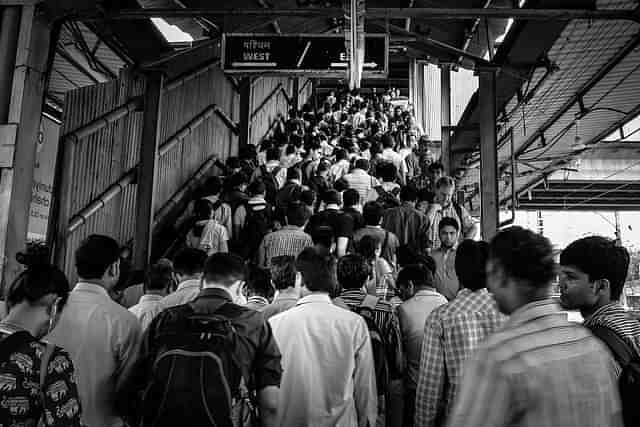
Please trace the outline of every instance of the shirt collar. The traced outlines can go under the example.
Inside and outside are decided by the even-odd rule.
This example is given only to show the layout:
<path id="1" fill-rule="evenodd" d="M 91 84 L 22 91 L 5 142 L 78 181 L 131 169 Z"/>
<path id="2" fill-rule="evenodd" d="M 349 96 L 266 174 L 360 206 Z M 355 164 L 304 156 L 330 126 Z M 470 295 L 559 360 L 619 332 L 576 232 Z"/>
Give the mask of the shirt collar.
<path id="1" fill-rule="evenodd" d="M 214 298 L 226 300 L 229 302 L 233 302 L 233 300 L 227 291 L 223 289 L 211 287 L 209 288 L 204 288 L 199 292 L 198 298 L 210 298 L 214 299 Z"/>
<path id="2" fill-rule="evenodd" d="M 343 290 L 340 295 L 342 297 L 360 297 L 365 295 L 365 292 L 361 289 L 350 289 L 346 290 Z"/>
<path id="3" fill-rule="evenodd" d="M 334 203 L 326 205 L 325 210 L 339 210 L 339 206 L 336 204 L 332 204 Z"/>
<path id="4" fill-rule="evenodd" d="M 153 294 L 144 294 L 146 295 L 142 295 L 139 301 L 140 303 L 145 302 L 158 302 L 162 300 L 164 296 Z"/>
<path id="5" fill-rule="evenodd" d="M 435 288 L 429 288 L 427 289 L 421 289 L 417 291 L 414 295 L 414 297 L 417 296 L 437 296 L 442 295 L 438 293 Z"/>
<path id="6" fill-rule="evenodd" d="M 247 301 L 250 302 L 257 303 L 261 304 L 268 305 L 269 303 L 268 299 L 262 296 L 258 295 L 254 295 L 254 296 L 249 297 Z"/>
<path id="7" fill-rule="evenodd" d="M 99 285 L 91 283 L 85 282 L 78 282 L 73 290 L 74 291 L 84 292 L 106 296 L 110 298 L 108 291 L 103 287 Z"/>
<path id="8" fill-rule="evenodd" d="M 301 231 L 302 229 L 301 227 L 293 225 L 285 225 L 279 230 L 286 230 Z"/>
<path id="9" fill-rule="evenodd" d="M 176 291 L 180 291 L 184 289 L 187 289 L 196 287 L 200 288 L 202 282 L 198 279 L 190 279 L 180 283 L 177 288 Z"/>
<path id="10" fill-rule="evenodd" d="M 598 316 L 609 314 L 613 312 L 624 311 L 621 305 L 616 301 L 607 304 L 601 307 L 594 312 L 588 319 L 584 319 L 585 322 L 595 318 Z"/>
<path id="11" fill-rule="evenodd" d="M 301 298 L 296 304 L 296 305 L 300 305 L 310 303 L 321 303 L 332 304 L 331 300 L 328 294 L 324 293 L 314 293 Z"/>
<path id="12" fill-rule="evenodd" d="M 297 297 L 292 295 L 279 293 L 276 297 L 275 297 L 273 302 L 286 301 L 298 301 L 300 298 Z"/>
<path id="13" fill-rule="evenodd" d="M 507 325 L 512 327 L 524 324 L 540 318 L 555 315 L 563 315 L 562 310 L 555 300 L 549 298 L 536 301 L 527 304 L 517 309 L 509 316 L 509 320 L 507 321 Z"/>

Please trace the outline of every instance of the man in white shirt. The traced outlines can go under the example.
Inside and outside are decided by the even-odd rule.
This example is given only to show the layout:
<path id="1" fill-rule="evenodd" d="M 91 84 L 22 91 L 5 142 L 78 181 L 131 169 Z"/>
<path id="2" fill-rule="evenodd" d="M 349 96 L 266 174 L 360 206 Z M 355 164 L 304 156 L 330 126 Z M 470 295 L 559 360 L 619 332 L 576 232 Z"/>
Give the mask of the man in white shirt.
<path id="1" fill-rule="evenodd" d="M 124 424 L 116 408 L 115 402 L 119 389 L 130 374 L 138 352 L 141 340 L 141 329 L 135 316 L 111 299 L 108 292 L 117 284 L 120 274 L 119 244 L 110 237 L 98 235 L 90 235 L 82 243 L 75 253 L 75 260 L 79 281 L 69 296 L 56 327 L 45 340 L 63 348 L 68 351 L 74 364 L 81 403 L 83 424 L 94 427 L 119 427 Z"/>
<path id="2" fill-rule="evenodd" d="M 185 248 L 176 254 L 174 261 L 174 268 L 179 283 L 176 290 L 162 299 L 161 304 L 164 309 L 185 304 L 194 300 L 201 290 L 201 280 L 204 264 L 207 258 L 207 254 L 199 249 L 189 248 Z"/>
<path id="3" fill-rule="evenodd" d="M 398 177 L 404 186 L 407 170 L 406 164 L 402 156 L 394 150 L 395 141 L 391 135 L 384 135 L 382 142 L 383 146 L 383 150 L 379 157 L 386 162 L 391 163 L 397 168 Z"/>
<path id="4" fill-rule="evenodd" d="M 375 426 L 377 417 L 377 397 L 373 356 L 369 333 L 364 319 L 359 315 L 334 305 L 329 296 L 335 285 L 329 262 L 317 254 L 314 249 L 308 248 L 301 253 L 297 261 L 297 267 L 302 275 L 302 297 L 294 307 L 269 319 L 282 356 L 283 377 L 280 388 L 285 399 L 280 400 L 277 413 L 277 425 L 283 427 L 330 427 Z"/>
<path id="5" fill-rule="evenodd" d="M 145 292 L 141 297 L 138 303 L 128 310 L 137 317 L 144 332 L 156 315 L 160 313 L 164 308 L 161 303 L 162 299 L 167 293 L 173 282 L 173 270 L 172 266 L 168 260 L 159 260 L 159 262 L 152 266 L 148 273 L 144 284 Z"/>

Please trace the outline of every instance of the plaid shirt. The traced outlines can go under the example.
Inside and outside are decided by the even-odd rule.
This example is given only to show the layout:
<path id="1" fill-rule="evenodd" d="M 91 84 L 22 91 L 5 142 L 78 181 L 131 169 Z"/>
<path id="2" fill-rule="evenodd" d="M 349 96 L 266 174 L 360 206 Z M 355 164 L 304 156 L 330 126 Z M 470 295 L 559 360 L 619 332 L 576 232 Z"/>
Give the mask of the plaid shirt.
<path id="1" fill-rule="evenodd" d="M 451 427 L 510 426 L 561 427 L 620 427 L 622 423 L 618 387 L 610 357 L 603 344 L 580 325 L 568 322 L 566 313 L 551 298 L 526 304 L 512 313 L 502 329 L 493 334 L 469 358 L 454 407 L 447 425 Z"/>
<path id="2" fill-rule="evenodd" d="M 388 302 L 381 300 L 378 303 L 373 314 L 373 319 L 381 334 L 386 338 L 388 347 L 387 352 L 390 371 L 390 378 L 395 379 L 402 378 L 404 361 L 403 356 L 401 330 L 398 316 L 394 307 Z M 350 309 L 358 308 L 365 297 L 365 292 L 359 289 L 355 290 L 346 290 L 341 293 L 340 298 Z"/>
<path id="3" fill-rule="evenodd" d="M 426 320 L 416 395 L 415 426 L 428 427 L 441 425 L 443 417 L 449 412 L 462 376 L 463 363 L 471 352 L 475 350 L 484 339 L 503 324 L 505 317 L 499 313 L 493 298 L 485 288 L 474 292 L 468 289 L 462 289 L 456 298 L 449 303 L 435 309 Z"/>

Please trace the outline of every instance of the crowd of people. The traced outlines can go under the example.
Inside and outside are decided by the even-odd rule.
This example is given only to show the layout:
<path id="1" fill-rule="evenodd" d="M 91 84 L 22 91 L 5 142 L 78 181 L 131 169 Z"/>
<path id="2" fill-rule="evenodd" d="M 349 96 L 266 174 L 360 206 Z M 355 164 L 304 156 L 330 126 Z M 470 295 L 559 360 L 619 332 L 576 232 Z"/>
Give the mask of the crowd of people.
<path id="1" fill-rule="evenodd" d="M 317 112 L 308 105 L 283 117 L 262 145 L 242 147 L 238 156 L 219 163 L 224 175 L 210 177 L 175 224 L 181 245 L 169 259 L 159 259 L 141 276 L 130 271 L 122 247 L 109 236 L 90 235 L 74 253 L 78 282 L 72 288 L 62 272 L 48 263 L 47 249 L 36 245 L 18 256 L 26 269 L 6 290 L 7 315 L 0 321 L 0 426 L 84 426 L 97 427 L 144 426 L 462 426 L 640 426 L 632 397 L 637 390 L 640 325 L 618 304 L 629 266 L 628 251 L 603 237 L 584 237 L 563 250 L 557 263 L 549 240 L 519 226 L 502 230 L 489 242 L 480 241 L 477 224 L 463 204 L 455 201 L 456 182 L 436 160 L 428 140 L 409 112 L 393 105 L 389 93 L 370 98 L 332 92 Z M 579 310 L 585 320 L 582 325 L 568 321 L 566 310 Z M 559 276 L 561 300 L 550 298 L 551 282 Z"/>

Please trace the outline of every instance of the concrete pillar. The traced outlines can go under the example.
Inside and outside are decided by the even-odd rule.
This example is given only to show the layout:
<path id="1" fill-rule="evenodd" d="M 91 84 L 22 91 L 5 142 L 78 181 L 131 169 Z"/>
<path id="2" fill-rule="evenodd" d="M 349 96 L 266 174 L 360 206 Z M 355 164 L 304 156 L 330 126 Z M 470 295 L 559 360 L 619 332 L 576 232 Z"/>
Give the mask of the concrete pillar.
<path id="1" fill-rule="evenodd" d="M 251 78 L 245 77 L 240 82 L 240 98 L 239 137 L 239 148 L 251 143 L 250 129 L 251 127 L 251 91 L 252 89 Z"/>
<path id="2" fill-rule="evenodd" d="M 441 72 L 441 139 L 442 143 L 441 148 L 441 162 L 444 166 L 445 174 L 450 175 L 452 174 L 451 156 L 451 143 L 450 139 L 451 133 L 451 82 L 450 67 L 447 63 L 440 66 Z"/>
<path id="3" fill-rule="evenodd" d="M 147 75 L 144 102 L 143 127 L 142 131 L 137 180 L 137 206 L 133 261 L 136 268 L 143 270 L 147 268 L 151 253 L 152 231 L 155 209 L 155 190 L 157 178 L 158 153 L 160 141 L 160 121 L 162 109 L 162 96 L 164 77 L 160 72 L 152 72 Z"/>
<path id="4" fill-rule="evenodd" d="M 5 20 L 3 19 L 2 37 L 16 38 L 16 26 L 18 30 L 15 54 L 15 60 L 6 62 L 13 62 L 10 97 L 0 99 L 0 103 L 8 103 L 6 120 L 0 121 L 0 262 L 4 287 L 10 283 L 22 268 L 15 260 L 15 254 L 24 249 L 26 242 L 36 154 L 37 135 L 41 118 L 45 86 L 45 78 L 51 31 L 49 24 L 44 15 L 36 14 L 36 6 L 20 6 L 19 25 L 14 20 L 19 16 L 13 8 L 4 9 L 3 17 L 8 21 L 8 28 L 4 28 Z M 1 40 L 0 46 L 9 45 L 10 41 Z M 3 74 L 2 79 L 6 78 L 7 69 L 0 69 Z M 11 15 L 7 15 L 7 10 L 11 10 Z"/>
<path id="5" fill-rule="evenodd" d="M 496 70 L 492 68 L 480 68 L 478 72 L 479 76 L 479 113 L 481 141 L 480 155 L 481 177 L 481 231 L 483 239 L 490 240 L 498 232 L 499 210 L 498 192 L 497 155 L 496 98 Z"/>

